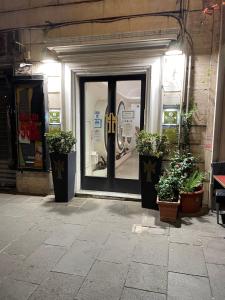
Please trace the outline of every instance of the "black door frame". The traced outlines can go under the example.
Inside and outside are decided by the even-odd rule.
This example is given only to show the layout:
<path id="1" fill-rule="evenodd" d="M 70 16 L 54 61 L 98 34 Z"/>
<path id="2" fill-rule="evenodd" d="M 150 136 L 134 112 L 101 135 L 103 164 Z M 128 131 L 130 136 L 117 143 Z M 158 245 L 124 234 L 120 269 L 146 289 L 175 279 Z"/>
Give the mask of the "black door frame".
<path id="1" fill-rule="evenodd" d="M 104 76 L 100 76 L 80 77 L 80 104 L 81 116 L 80 120 L 81 152 L 81 189 L 88 190 L 93 190 L 115 192 L 129 193 L 140 194 L 140 167 L 139 170 L 139 180 L 123 179 L 115 178 L 115 134 L 108 134 L 108 150 L 107 169 L 107 177 L 85 176 L 85 125 L 84 127 L 85 119 L 85 99 L 84 88 L 85 82 L 96 82 L 103 81 L 108 82 L 108 113 L 112 112 L 116 116 L 116 101 L 115 97 L 116 87 L 116 81 L 141 80 L 141 108 L 140 125 L 140 129 L 143 129 L 144 125 L 145 96 L 146 90 L 146 74 L 135 74 L 133 75 L 126 75 Z"/>

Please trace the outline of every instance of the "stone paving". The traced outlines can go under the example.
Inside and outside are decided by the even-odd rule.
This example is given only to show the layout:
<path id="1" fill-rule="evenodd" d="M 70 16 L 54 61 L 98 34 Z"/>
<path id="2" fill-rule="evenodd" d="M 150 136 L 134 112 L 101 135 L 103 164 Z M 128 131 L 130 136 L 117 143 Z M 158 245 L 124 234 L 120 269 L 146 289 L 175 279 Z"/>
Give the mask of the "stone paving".
<path id="1" fill-rule="evenodd" d="M 142 209 L 140 203 L 127 201 L 75 198 L 68 204 L 58 204 L 54 202 L 52 197 L 36 197 L 4 194 L 0 194 L 0 300 L 7 300 L 73 300 L 159 300 L 174 299 L 181 300 L 185 299 L 204 300 L 212 299 L 225 300 L 225 228 L 217 225 L 215 215 L 211 213 L 206 216 L 195 218 L 183 218 L 181 224 L 177 227 L 159 221 L 159 212 L 150 210 Z"/>

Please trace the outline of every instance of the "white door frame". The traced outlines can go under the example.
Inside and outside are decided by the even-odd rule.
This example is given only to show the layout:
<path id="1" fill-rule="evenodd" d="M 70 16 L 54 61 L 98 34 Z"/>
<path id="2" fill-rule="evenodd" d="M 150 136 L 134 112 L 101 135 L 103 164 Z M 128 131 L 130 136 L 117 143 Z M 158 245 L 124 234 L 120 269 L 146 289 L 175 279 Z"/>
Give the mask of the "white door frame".
<path id="1" fill-rule="evenodd" d="M 162 111 L 161 90 L 162 84 L 161 80 L 162 76 L 162 61 L 161 57 L 151 58 L 149 60 L 149 64 L 144 66 L 129 66 L 124 68 L 120 67 L 114 67 L 98 69 L 93 67 L 85 68 L 79 68 L 79 66 L 71 64 L 63 64 L 62 69 L 62 118 L 63 122 L 62 127 L 67 130 L 71 130 L 76 137 L 77 142 L 76 147 L 77 152 L 76 155 L 76 169 L 75 192 L 79 191 L 81 187 L 80 152 L 80 100 L 79 77 L 88 76 L 122 75 L 141 74 L 139 73 L 146 74 L 146 88 L 145 111 L 145 129 L 151 132 L 159 132 L 161 127 L 161 118 L 160 116 Z"/>

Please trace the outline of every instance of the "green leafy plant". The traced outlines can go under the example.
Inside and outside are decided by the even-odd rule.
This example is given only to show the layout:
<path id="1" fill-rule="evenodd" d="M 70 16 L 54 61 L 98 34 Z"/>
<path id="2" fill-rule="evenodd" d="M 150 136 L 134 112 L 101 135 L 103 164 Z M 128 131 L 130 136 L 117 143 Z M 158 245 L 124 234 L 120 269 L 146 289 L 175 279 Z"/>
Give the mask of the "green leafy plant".
<path id="1" fill-rule="evenodd" d="M 74 137 L 72 132 L 71 131 L 67 131 L 55 130 L 45 134 L 47 142 L 49 147 L 49 151 L 50 153 L 67 154 L 71 152 L 76 142 L 76 140 Z"/>
<path id="2" fill-rule="evenodd" d="M 186 152 L 176 151 L 172 157 L 171 159 L 170 166 L 170 172 L 174 172 L 173 173 L 178 175 L 181 177 L 187 177 L 195 171 L 197 167 L 197 158 L 191 154 L 192 153 Z"/>
<path id="3" fill-rule="evenodd" d="M 157 194 L 160 200 L 160 201 L 177 202 L 179 197 L 179 192 L 182 182 L 181 178 L 177 177 L 176 177 L 171 173 L 166 172 L 162 177 L 161 175 L 159 182 L 156 186 L 156 188 Z"/>
<path id="4" fill-rule="evenodd" d="M 185 192 L 185 193 L 197 191 L 195 190 L 200 187 L 202 184 L 205 178 L 205 177 L 204 173 L 196 170 L 195 172 L 194 172 L 188 177 L 183 181 L 181 188 L 181 192 Z"/>
<path id="5" fill-rule="evenodd" d="M 193 104 L 191 104 L 189 110 L 185 112 L 183 111 L 181 115 L 181 130 L 182 142 L 182 146 L 183 150 L 190 151 L 190 133 L 192 125 L 193 120 L 193 116 L 194 114 L 197 110 L 197 106 Z M 193 100 L 192 101 L 193 103 Z M 185 107 L 184 108 L 185 110 Z"/>
<path id="6" fill-rule="evenodd" d="M 156 186 L 158 196 L 161 201 L 177 201 L 181 192 L 189 192 L 193 191 L 201 185 L 204 179 L 204 173 L 197 171 L 197 158 L 190 153 L 176 151 L 171 159 L 168 170 L 160 178 L 159 182 Z"/>
<path id="7" fill-rule="evenodd" d="M 136 148 L 140 155 L 150 155 L 158 158 L 162 157 L 168 153 L 168 141 L 167 137 L 163 135 L 153 134 L 150 133 L 143 130 L 137 134 L 136 141 Z"/>

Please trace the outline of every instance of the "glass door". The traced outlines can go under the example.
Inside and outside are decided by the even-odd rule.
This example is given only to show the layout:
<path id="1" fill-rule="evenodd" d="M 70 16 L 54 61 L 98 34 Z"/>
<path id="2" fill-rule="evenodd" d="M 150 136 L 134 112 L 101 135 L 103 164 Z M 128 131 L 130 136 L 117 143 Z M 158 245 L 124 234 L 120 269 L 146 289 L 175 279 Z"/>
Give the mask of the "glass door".
<path id="1" fill-rule="evenodd" d="M 138 154 L 135 148 L 136 134 L 143 128 L 144 118 L 145 80 L 145 75 L 130 75 L 126 76 L 117 76 L 80 78 L 81 104 L 81 189 L 134 193 L 140 193 L 139 170 L 139 159 Z"/>

